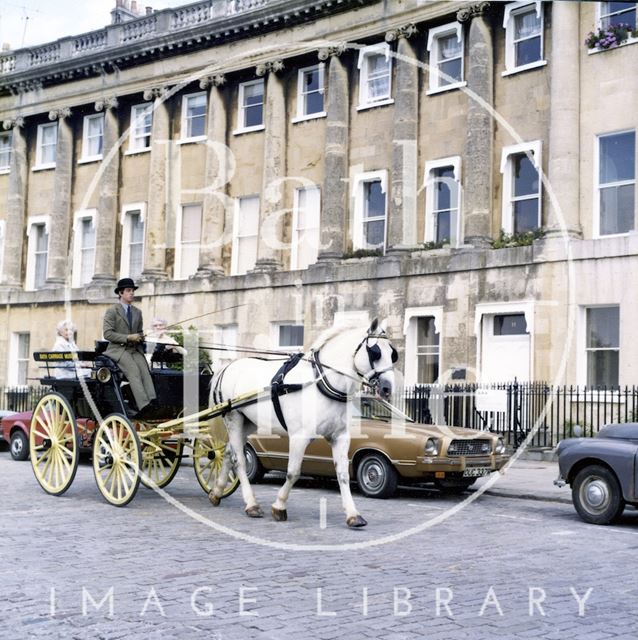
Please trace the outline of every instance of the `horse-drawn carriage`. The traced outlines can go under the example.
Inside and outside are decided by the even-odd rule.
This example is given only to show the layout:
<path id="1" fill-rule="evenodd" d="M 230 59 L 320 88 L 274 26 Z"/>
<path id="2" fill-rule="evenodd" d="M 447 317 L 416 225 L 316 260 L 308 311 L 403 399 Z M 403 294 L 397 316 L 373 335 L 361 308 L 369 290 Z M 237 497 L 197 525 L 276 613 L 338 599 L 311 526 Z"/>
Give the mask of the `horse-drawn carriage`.
<path id="1" fill-rule="evenodd" d="M 39 382 L 52 389 L 40 399 L 33 411 L 29 440 L 32 467 L 38 482 L 47 493 L 60 496 L 69 488 L 76 474 L 80 450 L 92 450 L 93 468 L 99 491 L 112 505 L 123 506 L 135 496 L 140 482 L 148 487 L 166 487 L 176 475 L 186 451 L 191 453 L 197 480 L 206 494 L 211 491 L 220 469 L 227 441 L 226 431 L 222 421 L 216 417 L 221 409 L 206 410 L 212 372 L 208 366 L 201 367 L 192 382 L 198 386 L 199 411 L 187 417 L 182 418 L 184 403 L 184 372 L 170 367 L 170 355 L 151 364 L 151 374 L 161 406 L 148 409 L 137 416 L 130 408 L 131 397 L 122 373 L 116 363 L 103 353 L 103 344 L 97 343 L 95 352 L 35 352 L 34 357 L 45 373 Z M 239 483 L 233 474 L 224 491 L 224 497 L 231 494 Z"/>

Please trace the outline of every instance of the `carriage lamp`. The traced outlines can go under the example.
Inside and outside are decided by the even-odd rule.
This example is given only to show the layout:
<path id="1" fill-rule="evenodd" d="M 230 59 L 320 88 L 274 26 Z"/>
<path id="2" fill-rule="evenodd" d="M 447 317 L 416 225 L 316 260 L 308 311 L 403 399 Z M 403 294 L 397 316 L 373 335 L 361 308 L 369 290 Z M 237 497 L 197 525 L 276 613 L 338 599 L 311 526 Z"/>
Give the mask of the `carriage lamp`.
<path id="1" fill-rule="evenodd" d="M 102 383 L 105 383 L 111 380 L 112 375 L 110 370 L 106 367 L 102 367 L 97 370 L 96 375 L 97 379 Z"/>
<path id="2" fill-rule="evenodd" d="M 431 437 L 426 440 L 424 451 L 425 455 L 431 456 L 433 455 L 437 455 L 438 451 L 438 444 L 437 439 Z"/>
<path id="3" fill-rule="evenodd" d="M 505 451 L 505 445 L 503 439 L 504 438 L 498 438 L 495 445 L 494 452 L 496 454 L 503 454 Z"/>

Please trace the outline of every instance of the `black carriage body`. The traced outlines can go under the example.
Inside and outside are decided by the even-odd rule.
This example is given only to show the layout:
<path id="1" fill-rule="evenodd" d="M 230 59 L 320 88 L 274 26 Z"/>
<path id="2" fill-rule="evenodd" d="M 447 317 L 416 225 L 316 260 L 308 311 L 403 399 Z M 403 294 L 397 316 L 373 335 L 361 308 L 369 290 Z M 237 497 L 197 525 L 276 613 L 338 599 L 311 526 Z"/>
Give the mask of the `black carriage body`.
<path id="1" fill-rule="evenodd" d="M 76 417 L 98 421 L 105 416 L 114 413 L 132 416 L 135 410 L 132 395 L 123 375 L 116 362 L 98 349 L 94 352 L 80 352 L 76 354 L 63 352 L 35 352 L 34 359 L 46 370 L 46 375 L 39 379 L 41 383 L 64 396 L 69 402 Z M 170 367 L 171 361 L 154 359 L 151 366 L 151 373 L 157 396 L 156 406 L 135 417 L 142 420 L 169 420 L 207 407 L 212 371 L 202 369 L 196 374 L 188 374 Z M 85 374 L 78 377 L 75 369 L 67 368 L 76 358 L 82 365 L 80 371 Z M 73 377 L 60 377 L 55 374 L 64 369 L 73 372 Z M 187 390 L 186 399 L 192 403 L 184 408 L 185 386 Z M 195 388 L 198 393 L 191 393 Z"/>

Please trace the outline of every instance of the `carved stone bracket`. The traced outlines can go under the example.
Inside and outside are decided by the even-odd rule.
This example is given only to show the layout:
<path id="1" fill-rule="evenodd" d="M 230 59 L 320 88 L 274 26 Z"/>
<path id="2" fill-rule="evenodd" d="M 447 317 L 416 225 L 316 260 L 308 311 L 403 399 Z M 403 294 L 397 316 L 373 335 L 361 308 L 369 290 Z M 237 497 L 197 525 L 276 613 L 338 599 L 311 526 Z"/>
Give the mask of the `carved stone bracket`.
<path id="1" fill-rule="evenodd" d="M 201 79 L 199 84 L 201 89 L 205 89 L 211 86 L 219 87 L 220 88 L 226 84 L 226 76 L 221 73 L 211 76 L 207 76 Z"/>
<path id="2" fill-rule="evenodd" d="M 9 130 L 15 128 L 21 128 L 24 126 L 25 122 L 24 118 L 20 116 L 14 118 L 5 120 L 3 121 L 2 126 L 4 130 Z"/>
<path id="3" fill-rule="evenodd" d="M 143 92 L 143 99 L 146 101 L 163 98 L 168 92 L 169 88 L 165 86 L 161 87 L 155 87 L 147 89 Z"/>
<path id="4" fill-rule="evenodd" d="M 474 17 L 478 17 L 487 14 L 491 7 L 491 2 L 483 1 L 471 5 L 462 9 L 457 12 L 457 21 L 461 23 L 470 22 Z"/>
<path id="5" fill-rule="evenodd" d="M 49 120 L 51 121 L 64 119 L 70 117 L 72 113 L 70 107 L 62 107 L 62 108 L 51 110 L 48 115 Z"/>
<path id="6" fill-rule="evenodd" d="M 385 41 L 389 43 L 397 40 L 401 38 L 409 39 L 410 38 L 418 33 L 418 30 L 415 24 L 411 23 L 388 31 L 385 35 Z"/>
<path id="7" fill-rule="evenodd" d="M 347 50 L 347 46 L 344 42 L 334 46 L 332 46 L 319 49 L 318 54 L 319 60 L 324 61 L 333 56 L 340 56 Z"/>
<path id="8" fill-rule="evenodd" d="M 276 74 L 280 72 L 284 69 L 284 64 L 282 60 L 276 60 L 274 61 L 270 61 L 257 65 L 256 70 L 256 75 L 262 77 L 269 73 L 273 73 Z"/>
<path id="9" fill-rule="evenodd" d="M 106 97 L 96 101 L 94 106 L 96 111 L 104 111 L 118 108 L 118 100 L 116 96 L 109 96 L 111 97 Z"/>

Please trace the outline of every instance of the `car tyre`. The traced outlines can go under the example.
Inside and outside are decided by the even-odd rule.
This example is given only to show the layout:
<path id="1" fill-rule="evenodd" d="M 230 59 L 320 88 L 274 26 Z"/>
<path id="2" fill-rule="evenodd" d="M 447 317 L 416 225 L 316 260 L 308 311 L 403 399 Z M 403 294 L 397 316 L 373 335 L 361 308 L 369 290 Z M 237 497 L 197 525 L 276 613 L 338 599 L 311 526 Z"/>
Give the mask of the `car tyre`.
<path id="1" fill-rule="evenodd" d="M 475 483 L 476 479 L 472 478 L 473 479 L 439 479 L 435 480 L 435 485 L 437 489 L 443 493 L 450 495 L 457 495 L 462 493 Z"/>
<path id="2" fill-rule="evenodd" d="M 367 497 L 383 499 L 391 497 L 396 492 L 398 480 L 397 472 L 385 456 L 377 453 L 368 453 L 359 462 L 356 469 L 356 476 L 358 485 L 362 493 Z"/>
<path id="3" fill-rule="evenodd" d="M 17 461 L 24 461 L 28 459 L 29 455 L 29 443 L 27 437 L 22 430 L 18 429 L 11 434 L 10 443 L 10 452 L 13 459 Z"/>
<path id="4" fill-rule="evenodd" d="M 265 474 L 265 470 L 254 449 L 250 444 L 245 444 L 244 451 L 246 463 L 246 470 L 248 478 L 251 483 L 256 483 L 261 481 Z"/>
<path id="5" fill-rule="evenodd" d="M 572 498 L 575 509 L 581 518 L 586 522 L 593 524 L 605 525 L 609 524 L 619 517 L 624 510 L 625 504 L 619 483 L 614 473 L 606 467 L 599 465 L 591 465 L 582 469 L 575 477 L 572 487 Z"/>

